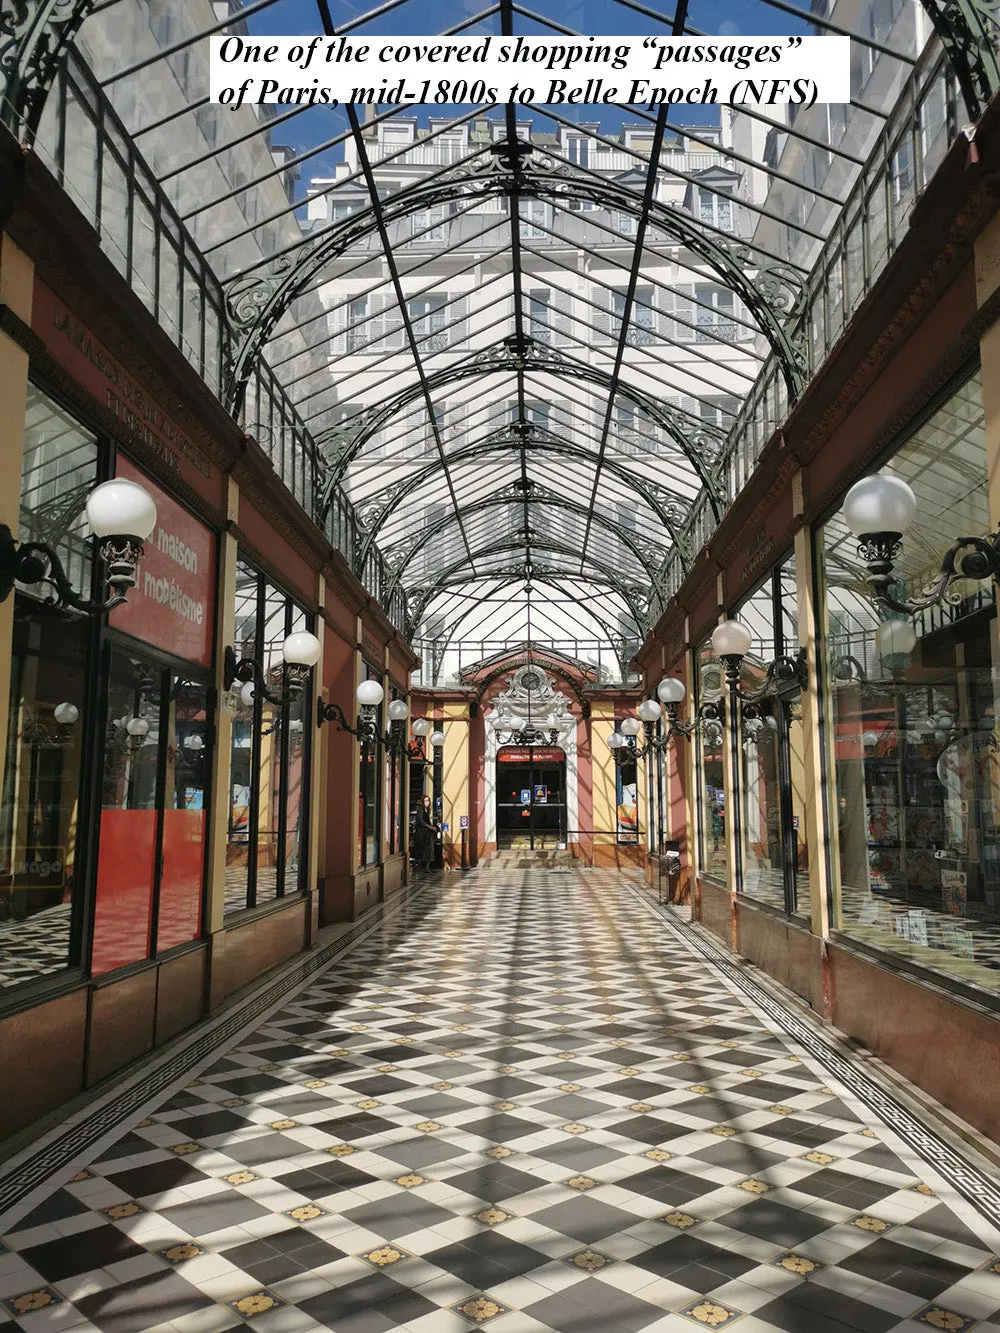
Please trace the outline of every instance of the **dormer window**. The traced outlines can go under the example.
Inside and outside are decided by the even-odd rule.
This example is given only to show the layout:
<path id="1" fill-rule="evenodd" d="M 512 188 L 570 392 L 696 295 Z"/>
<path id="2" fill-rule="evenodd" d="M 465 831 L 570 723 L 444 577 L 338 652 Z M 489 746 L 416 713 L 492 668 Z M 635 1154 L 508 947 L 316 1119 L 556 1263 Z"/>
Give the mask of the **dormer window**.
<path id="1" fill-rule="evenodd" d="M 732 231 L 734 227 L 734 218 L 733 199 L 729 192 L 712 190 L 702 187 L 697 190 L 698 216 L 700 220 L 721 231 Z"/>
<path id="2" fill-rule="evenodd" d="M 590 144 L 588 138 L 581 136 L 571 136 L 567 142 L 567 159 L 571 162 L 584 167 L 589 165 L 589 150 Z"/>

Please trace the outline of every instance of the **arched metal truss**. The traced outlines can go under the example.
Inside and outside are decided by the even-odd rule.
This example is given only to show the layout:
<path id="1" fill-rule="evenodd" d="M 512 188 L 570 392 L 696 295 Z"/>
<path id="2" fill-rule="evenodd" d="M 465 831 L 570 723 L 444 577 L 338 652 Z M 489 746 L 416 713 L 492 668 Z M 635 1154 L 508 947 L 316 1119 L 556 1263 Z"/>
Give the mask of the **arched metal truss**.
<path id="1" fill-rule="evenodd" d="M 400 585 L 408 564 L 424 546 L 451 526 L 476 513 L 487 511 L 497 505 L 509 503 L 555 508 L 591 521 L 610 533 L 630 550 L 644 570 L 654 591 L 659 591 L 659 575 L 669 551 L 630 532 L 606 516 L 530 480 L 526 483 L 517 481 L 445 515 L 435 523 L 423 529 L 415 539 L 383 551 L 390 577 L 389 591 Z"/>
<path id="2" fill-rule="evenodd" d="M 525 429 L 510 427 L 483 440 L 448 454 L 446 462 L 448 466 L 514 449 L 527 448 L 530 456 L 535 447 L 547 454 L 575 458 L 594 463 L 598 462 L 598 453 L 561 438 L 551 432 L 524 422 Z M 435 460 L 397 482 L 367 497 L 359 507 L 359 525 L 363 534 L 356 563 L 361 567 L 374 547 L 380 531 L 404 499 L 410 499 L 424 482 L 439 474 L 445 463 Z M 690 505 L 659 484 L 633 472 L 615 460 L 604 457 L 602 466 L 612 477 L 644 499 L 671 537 L 675 548 L 681 551 L 684 569 L 688 567 L 690 553 L 686 548 L 687 538 L 681 527 L 690 510 Z"/>
<path id="3" fill-rule="evenodd" d="M 631 583 L 601 561 L 588 556 L 587 567 L 579 575 L 567 570 L 536 565 L 531 559 L 494 570 L 482 571 L 482 577 L 521 582 L 535 580 L 550 582 L 554 579 L 572 579 L 609 588 L 620 597 L 635 621 L 640 634 L 645 633 L 649 625 L 650 591 L 648 587 Z M 520 536 L 507 538 L 473 550 L 442 570 L 431 583 L 406 590 L 409 632 L 413 633 L 419 625 L 431 600 L 449 583 L 467 583 L 469 579 L 467 572 L 460 580 L 454 577 L 478 558 L 512 550 L 524 551 L 526 538 Z M 531 533 L 528 542 L 531 549 L 564 555 L 579 563 L 580 551 L 540 534 Z"/>
<path id="4" fill-rule="evenodd" d="M 331 496 L 367 440 L 410 404 L 449 385 L 492 373 L 546 373 L 590 383 L 633 404 L 668 435 L 691 464 L 719 513 L 722 499 L 714 468 L 721 458 L 727 440 L 724 432 L 665 404 L 653 396 L 607 372 L 581 363 L 527 337 L 519 340 L 515 335 L 481 350 L 467 362 L 429 374 L 423 381 L 411 383 L 394 397 L 353 418 L 346 428 L 320 434 L 317 441 L 325 451 L 329 466 L 325 490 Z"/>
<path id="5" fill-rule="evenodd" d="M 621 636 L 619 628 L 606 620 L 594 611 L 592 602 L 582 597 L 575 596 L 570 592 L 566 576 L 561 579 L 550 576 L 544 579 L 536 573 L 534 577 L 536 583 L 540 582 L 557 590 L 569 601 L 582 608 L 603 632 L 607 641 L 613 646 L 620 661 L 627 641 Z M 450 622 L 444 635 L 436 638 L 432 641 L 435 653 L 441 657 L 455 639 L 458 631 L 467 618 L 482 609 L 478 604 L 470 607 Z M 482 575 L 483 581 L 492 581 L 493 575 Z M 467 587 L 469 582 L 464 577 L 460 582 Z"/>
<path id="6" fill-rule="evenodd" d="M 441 205 L 480 203 L 499 197 L 589 202 L 639 219 L 645 202 L 632 190 L 616 181 L 603 179 L 572 163 L 541 152 L 528 143 L 503 141 L 477 152 L 429 180 L 380 199 L 381 224 L 373 211 L 354 215 L 280 257 L 226 282 L 225 290 L 231 330 L 231 362 L 227 379 L 227 404 L 233 411 L 240 406 L 252 368 L 276 325 L 293 300 L 328 264 L 380 229 Z M 751 245 L 699 224 L 690 215 L 651 199 L 646 206 L 647 221 L 695 254 L 744 302 L 770 345 L 782 369 L 790 399 L 794 401 L 805 380 L 805 331 L 801 318 L 802 274 L 792 267 L 756 253 Z"/>

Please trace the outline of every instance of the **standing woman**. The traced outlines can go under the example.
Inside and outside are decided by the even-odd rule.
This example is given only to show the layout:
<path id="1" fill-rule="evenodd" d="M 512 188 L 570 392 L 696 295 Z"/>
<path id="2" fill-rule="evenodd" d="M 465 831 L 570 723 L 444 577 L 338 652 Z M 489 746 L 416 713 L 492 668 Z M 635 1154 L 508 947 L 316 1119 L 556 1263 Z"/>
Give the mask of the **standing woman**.
<path id="1" fill-rule="evenodd" d="M 414 834 L 414 859 L 426 872 L 435 858 L 437 827 L 433 819 L 430 796 L 424 795 L 417 806 Z"/>

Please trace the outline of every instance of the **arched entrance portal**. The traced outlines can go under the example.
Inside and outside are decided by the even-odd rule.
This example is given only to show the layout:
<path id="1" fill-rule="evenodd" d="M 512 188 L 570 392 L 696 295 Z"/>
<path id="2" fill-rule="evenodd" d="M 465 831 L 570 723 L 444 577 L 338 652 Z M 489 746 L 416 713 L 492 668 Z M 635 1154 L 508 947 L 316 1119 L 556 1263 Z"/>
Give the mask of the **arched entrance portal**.
<path id="1" fill-rule="evenodd" d="M 560 747 L 531 745 L 504 745 L 497 752 L 496 799 L 496 827 L 498 851 L 509 848 L 550 849 L 565 847 L 567 839 L 567 808 L 566 755 Z"/>

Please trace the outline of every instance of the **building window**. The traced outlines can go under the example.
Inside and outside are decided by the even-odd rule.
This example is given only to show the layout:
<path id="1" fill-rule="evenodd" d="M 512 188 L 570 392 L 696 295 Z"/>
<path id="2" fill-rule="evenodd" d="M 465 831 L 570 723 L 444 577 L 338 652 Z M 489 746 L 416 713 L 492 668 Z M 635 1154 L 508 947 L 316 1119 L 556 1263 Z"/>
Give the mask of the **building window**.
<path id="1" fill-rule="evenodd" d="M 520 235 L 522 239 L 544 238 L 547 234 L 544 229 L 548 220 L 548 209 L 546 204 L 540 200 L 525 198 L 521 197 L 519 201 Z"/>
<path id="2" fill-rule="evenodd" d="M 735 295 L 731 289 L 719 286 L 698 284 L 695 289 L 696 341 L 701 342 L 719 341 L 732 342 L 737 340 L 738 327 L 733 318 L 735 310 Z"/>
<path id="3" fill-rule="evenodd" d="M 824 654 L 831 684 L 833 726 L 825 741 L 835 778 L 830 818 L 835 880 L 832 917 L 835 928 L 866 946 L 975 990 L 1000 993 L 1000 804 L 996 780 L 998 696 L 993 664 L 997 657 L 995 592 L 991 581 L 958 584 L 959 602 L 906 620 L 878 612 L 858 580 L 857 543 L 837 513 L 821 529 Z M 966 380 L 879 470 L 905 479 L 918 495 L 918 518 L 895 565 L 902 594 L 917 595 L 926 586 L 946 549 L 959 534 L 990 532 L 986 435 L 980 373 Z"/>
<path id="4" fill-rule="evenodd" d="M 448 316 L 448 297 L 444 293 L 409 299 L 407 303 L 408 313 L 414 336 L 423 352 L 431 352 L 445 349 L 448 345 L 449 337 L 446 327 Z"/>
<path id="5" fill-rule="evenodd" d="M 567 142 L 567 159 L 571 162 L 584 167 L 589 165 L 589 151 L 590 143 L 588 138 L 581 136 L 571 136 Z"/>
<path id="6" fill-rule="evenodd" d="M 444 242 L 447 238 L 446 224 L 449 213 L 449 207 L 443 204 L 413 214 L 412 235 L 414 242 L 421 244 Z"/>
<path id="7" fill-rule="evenodd" d="M 229 819 L 227 838 L 225 912 L 230 914 L 301 891 L 305 887 L 311 704 L 308 689 L 288 708 L 278 708 L 254 688 L 235 690 L 231 745 Z M 286 593 L 270 584 L 254 567 L 241 558 L 236 565 L 236 622 L 243 636 L 234 646 L 238 657 L 253 657 L 261 664 L 269 691 L 280 697 L 286 690 L 286 673 L 281 648 L 287 634 L 312 628 L 311 619 Z"/>
<path id="8" fill-rule="evenodd" d="M 630 345 L 649 345 L 654 341 L 655 315 L 653 304 L 654 296 L 653 287 L 637 287 L 632 301 L 627 339 Z M 611 337 L 616 340 L 620 338 L 626 303 L 626 292 L 616 290 L 612 295 L 612 308 Z"/>
<path id="9" fill-rule="evenodd" d="M 698 200 L 698 216 L 700 220 L 719 230 L 728 232 L 734 230 L 734 217 L 733 200 L 729 192 L 718 192 L 700 187 L 697 192 Z"/>

